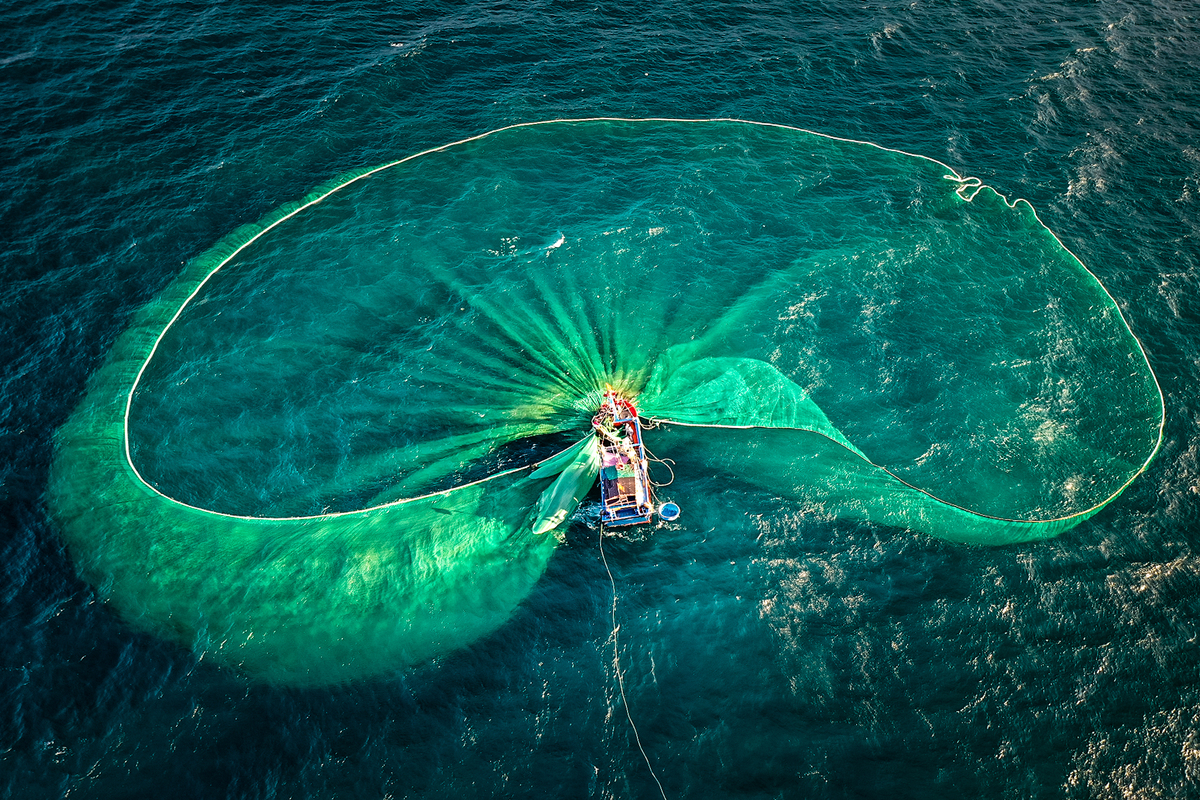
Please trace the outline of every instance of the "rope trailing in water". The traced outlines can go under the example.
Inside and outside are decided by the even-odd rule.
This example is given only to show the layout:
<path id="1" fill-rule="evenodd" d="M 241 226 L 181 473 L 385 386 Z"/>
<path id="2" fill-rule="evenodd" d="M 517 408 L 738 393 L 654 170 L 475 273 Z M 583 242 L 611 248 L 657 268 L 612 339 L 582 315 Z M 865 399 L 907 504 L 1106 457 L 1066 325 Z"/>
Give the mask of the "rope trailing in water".
<path id="1" fill-rule="evenodd" d="M 599 538 L 600 552 L 604 566 L 608 575 L 612 591 L 611 619 L 613 627 L 610 637 L 613 643 L 614 665 L 624 710 L 635 737 L 636 742 L 648 768 L 657 785 L 663 800 L 667 800 L 667 796 L 642 743 L 638 729 L 630 713 L 619 660 L 618 635 L 619 627 L 616 621 L 617 596 L 615 582 L 604 552 L 604 528 L 601 524 Z"/>

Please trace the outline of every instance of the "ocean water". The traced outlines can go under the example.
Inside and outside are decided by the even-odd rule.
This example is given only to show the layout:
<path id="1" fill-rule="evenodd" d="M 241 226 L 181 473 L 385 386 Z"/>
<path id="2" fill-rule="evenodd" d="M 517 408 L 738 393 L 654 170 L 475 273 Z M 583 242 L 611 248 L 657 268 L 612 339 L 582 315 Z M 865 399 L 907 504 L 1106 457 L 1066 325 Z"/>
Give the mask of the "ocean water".
<path id="1" fill-rule="evenodd" d="M 1193 3 L 979 3 L 667 4 L 645 11 L 591 4 L 426 4 L 408 9 L 333 3 L 276 9 L 240 5 L 36 3 L 0 12 L 0 82 L 8 102 L 2 125 L 0 409 L 0 501 L 4 517 L 0 781 L 5 797 L 658 797 L 701 797 L 1185 797 L 1200 793 L 1200 698 L 1197 691 L 1198 439 L 1197 227 L 1200 6 Z M 515 615 L 483 640 L 418 665 L 334 686 L 294 688 L 254 680 L 178 643 L 129 625 L 80 577 L 45 502 L 54 438 L 132 315 L 215 241 L 337 175 L 517 122 L 597 116 L 748 119 L 790 125 L 928 156 L 1034 206 L 1045 223 L 1105 283 L 1144 346 L 1167 399 L 1164 447 L 1145 475 L 1099 515 L 1054 540 L 989 548 L 951 544 L 918 531 L 816 515 L 748 481 L 682 477 L 673 490 L 686 509 L 680 523 L 604 541 L 611 585 L 592 524 L 577 519 Z M 617 684 L 610 612 L 614 585 L 624 699 Z"/>

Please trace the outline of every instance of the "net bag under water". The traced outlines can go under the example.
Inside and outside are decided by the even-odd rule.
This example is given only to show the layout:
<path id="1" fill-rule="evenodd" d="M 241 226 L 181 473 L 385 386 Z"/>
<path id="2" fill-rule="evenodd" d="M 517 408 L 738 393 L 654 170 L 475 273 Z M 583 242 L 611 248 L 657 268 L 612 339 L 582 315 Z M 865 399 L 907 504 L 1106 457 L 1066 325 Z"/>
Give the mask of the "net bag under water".
<path id="1" fill-rule="evenodd" d="M 653 451 L 825 512 L 972 544 L 1012 543 L 1056 535 L 1099 511 L 1145 468 L 1162 441 L 1163 398 L 1143 352 L 1109 294 L 1022 201 L 1014 204 L 933 160 L 784 127 L 731 121 L 583 120 L 516 125 L 343 178 L 231 235 L 192 263 L 123 332 L 60 435 L 49 487 L 49 506 L 84 577 L 130 622 L 266 681 L 323 684 L 396 670 L 468 644 L 504 624 L 541 575 L 571 515 L 596 482 L 600 462 L 590 425 L 607 384 L 638 403 Z"/>

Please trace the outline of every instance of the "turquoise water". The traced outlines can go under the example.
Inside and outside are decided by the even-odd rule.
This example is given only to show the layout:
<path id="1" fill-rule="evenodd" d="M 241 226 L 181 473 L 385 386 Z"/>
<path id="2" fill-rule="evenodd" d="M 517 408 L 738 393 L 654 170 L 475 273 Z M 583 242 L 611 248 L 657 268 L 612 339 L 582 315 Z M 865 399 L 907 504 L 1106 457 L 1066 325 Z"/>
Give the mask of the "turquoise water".
<path id="1" fill-rule="evenodd" d="M 220 236 L 339 174 L 516 122 L 571 116 L 739 117 L 799 126 L 930 156 L 1034 205 L 1047 225 L 1105 282 L 1145 346 L 1167 398 L 1166 446 L 1147 474 L 1097 517 L 1051 542 L 979 549 L 946 543 L 914 530 L 855 522 L 776 495 L 739 473 L 682 471 L 670 492 L 686 509 L 678 523 L 605 543 L 618 592 L 619 649 L 630 711 L 668 796 L 901 796 L 1186 794 L 1197 768 L 1189 737 L 1197 722 L 1193 654 L 1195 407 L 1195 82 L 1183 69 L 1198 42 L 1184 9 L 1131 6 L 827 6 L 799 13 L 780 8 L 669 6 L 641 17 L 594 7 L 424 7 L 407 13 L 337 6 L 270 12 L 235 8 L 35 6 L 6 14 L 2 79 L 15 102 L 4 135 L 5 231 L 4 509 L 6 518 L 3 784 L 8 797 L 123 796 L 175 791 L 196 796 L 653 796 L 658 792 L 623 714 L 612 662 L 609 585 L 586 513 L 572 525 L 527 598 L 492 635 L 430 662 L 335 688 L 288 689 L 253 681 L 190 648 L 129 626 L 82 581 L 44 507 L 52 438 L 132 314 Z M 300 502 L 307 481 L 337 477 L 336 446 L 387 434 L 323 436 L 354 398 L 354 377 L 330 367 L 304 375 L 310 396 L 342 391 L 332 409 L 309 405 L 311 427 L 251 414 L 236 440 L 171 407 L 194 394 L 150 393 L 143 454 L 170 481 L 246 513 Z M 915 462 L 922 442 L 954 441 L 955 424 L 933 429 L 869 396 L 846 408 L 819 373 L 797 374 L 855 440 L 893 449 L 895 467 Z M 938 319 L 882 275 L 853 296 L 877 301 L 886 324 L 859 327 L 836 350 L 842 363 L 888 377 L 889 364 L 874 353 L 918 316 L 991 346 L 977 319 Z M 342 281 L 301 291 L 313 330 L 345 296 L 372 290 Z M 214 485 L 210 459 L 240 442 L 249 469 Z M 296 307 L 230 292 L 230 310 L 255 320 Z M 559 224 L 530 228 L 520 247 L 547 248 L 565 233 Z M 938 364 L 933 384 L 982 382 L 977 372 Z M 313 340 L 274 337 L 284 365 Z M 911 380 L 894 388 L 914 408 L 930 387 Z M 844 302 L 824 310 L 858 321 L 863 311 Z M 962 479 L 931 462 L 925 480 Z M 366 353 L 370 347 L 340 334 L 334 345 Z M 335 333 L 368 332 L 341 314 Z M 230 346 L 219 324 L 208 325 L 213 345 Z M 574 237 L 554 254 L 581 253 Z"/>

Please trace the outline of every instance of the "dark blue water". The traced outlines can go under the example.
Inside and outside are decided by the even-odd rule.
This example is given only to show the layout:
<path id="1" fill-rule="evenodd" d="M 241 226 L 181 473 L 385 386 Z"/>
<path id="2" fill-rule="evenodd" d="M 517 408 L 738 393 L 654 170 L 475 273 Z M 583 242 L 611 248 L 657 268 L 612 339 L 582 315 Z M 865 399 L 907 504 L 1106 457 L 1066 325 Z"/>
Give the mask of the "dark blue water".
<path id="1" fill-rule="evenodd" d="M 38 2 L 0 11 L 0 249 L 0 512 L 4 518 L 0 586 L 0 784 L 6 797 L 658 797 L 623 711 L 612 662 L 609 586 L 593 531 L 577 525 L 517 617 L 486 641 L 417 669 L 333 689 L 286 690 L 253 683 L 174 645 L 131 631 L 79 578 L 43 506 L 53 437 L 131 314 L 213 241 L 334 175 L 515 122 L 594 115 L 746 118 L 788 124 L 931 156 L 1035 205 L 1047 225 L 1105 282 L 1144 344 L 1168 399 L 1166 445 L 1146 475 L 1102 514 L 1052 542 L 989 549 L 958 547 L 908 531 L 812 518 L 749 486 L 738 489 L 744 513 L 706 516 L 702 504 L 653 548 L 636 538 L 605 543 L 619 598 L 620 648 L 630 710 L 668 797 L 1183 797 L 1200 793 L 1200 704 L 1198 630 L 1200 503 L 1200 286 L 1199 3 L 975 3 L 667 4 L 641 12 L 622 4 L 428 3 L 407 8 L 337 2 L 285 8 L 183 4 Z"/>

